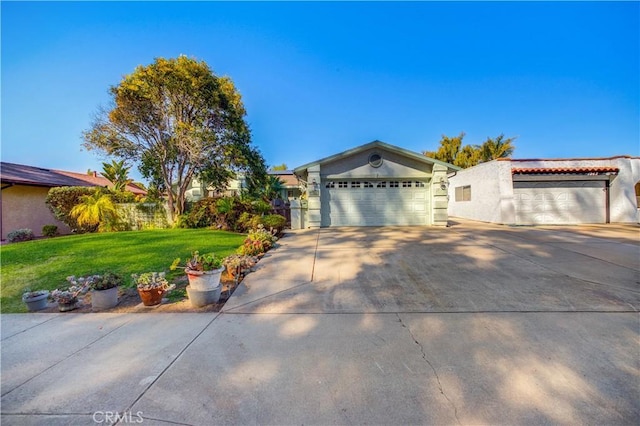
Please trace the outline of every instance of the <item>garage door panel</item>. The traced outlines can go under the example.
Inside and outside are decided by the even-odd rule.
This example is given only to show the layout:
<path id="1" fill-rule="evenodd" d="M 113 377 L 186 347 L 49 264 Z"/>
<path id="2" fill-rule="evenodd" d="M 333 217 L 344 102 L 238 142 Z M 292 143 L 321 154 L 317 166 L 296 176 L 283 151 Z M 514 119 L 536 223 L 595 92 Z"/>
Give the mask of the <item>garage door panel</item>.
<path id="1" fill-rule="evenodd" d="M 427 185 L 419 187 L 390 187 L 381 185 L 377 181 L 372 183 L 374 187 L 364 188 L 338 187 L 337 183 L 333 188 L 325 186 L 322 190 L 321 198 L 322 206 L 322 226 L 373 226 L 396 225 L 428 225 L 428 206 Z"/>
<path id="2" fill-rule="evenodd" d="M 606 223 L 606 194 L 604 181 L 546 181 L 544 182 L 514 182 L 514 202 L 517 224 L 564 224 L 587 223 Z"/>

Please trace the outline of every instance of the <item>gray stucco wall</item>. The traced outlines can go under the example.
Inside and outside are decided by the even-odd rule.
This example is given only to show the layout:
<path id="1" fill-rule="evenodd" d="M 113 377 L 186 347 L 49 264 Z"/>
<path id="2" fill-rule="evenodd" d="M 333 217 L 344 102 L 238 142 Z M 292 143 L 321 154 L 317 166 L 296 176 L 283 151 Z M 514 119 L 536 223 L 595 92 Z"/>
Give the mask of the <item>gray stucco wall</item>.
<path id="1" fill-rule="evenodd" d="M 323 178 L 330 176 L 345 178 L 369 178 L 373 179 L 391 177 L 424 178 L 431 175 L 432 170 L 432 166 L 395 153 L 378 148 L 372 148 L 322 165 L 320 174 Z M 369 156 L 373 153 L 378 153 L 382 155 L 383 163 L 380 167 L 376 168 L 372 167 L 368 162 Z"/>

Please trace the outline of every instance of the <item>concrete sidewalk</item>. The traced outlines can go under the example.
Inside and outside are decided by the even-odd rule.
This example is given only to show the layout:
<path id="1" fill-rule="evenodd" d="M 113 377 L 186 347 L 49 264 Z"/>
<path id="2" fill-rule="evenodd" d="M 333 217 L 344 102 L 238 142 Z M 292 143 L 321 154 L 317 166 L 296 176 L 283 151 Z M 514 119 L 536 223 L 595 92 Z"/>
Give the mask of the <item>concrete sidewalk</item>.
<path id="1" fill-rule="evenodd" d="M 208 425 L 224 424 L 637 424 L 640 420 L 640 242 L 636 227 L 597 230 L 582 228 L 515 228 L 461 222 L 449 229 L 417 228 L 372 228 L 293 232 L 260 262 L 258 271 L 248 276 L 220 314 L 35 314 L 2 316 L 2 424 L 104 424 L 119 423 Z"/>

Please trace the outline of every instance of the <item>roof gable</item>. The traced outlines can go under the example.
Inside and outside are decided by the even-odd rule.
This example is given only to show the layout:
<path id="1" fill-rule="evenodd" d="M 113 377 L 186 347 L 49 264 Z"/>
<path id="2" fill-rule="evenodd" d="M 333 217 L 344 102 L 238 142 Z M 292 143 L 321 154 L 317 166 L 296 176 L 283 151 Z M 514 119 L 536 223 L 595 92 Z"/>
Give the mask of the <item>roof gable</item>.
<path id="1" fill-rule="evenodd" d="M 391 152 L 401 156 L 407 157 L 415 161 L 429 165 L 437 164 L 442 165 L 448 168 L 448 171 L 456 171 L 461 170 L 460 168 L 451 164 L 437 160 L 409 150 L 377 140 L 365 144 L 316 161 L 305 164 L 294 169 L 294 173 L 298 174 L 313 166 L 326 164 L 332 162 L 348 157 L 353 156 L 365 151 L 377 148 Z"/>

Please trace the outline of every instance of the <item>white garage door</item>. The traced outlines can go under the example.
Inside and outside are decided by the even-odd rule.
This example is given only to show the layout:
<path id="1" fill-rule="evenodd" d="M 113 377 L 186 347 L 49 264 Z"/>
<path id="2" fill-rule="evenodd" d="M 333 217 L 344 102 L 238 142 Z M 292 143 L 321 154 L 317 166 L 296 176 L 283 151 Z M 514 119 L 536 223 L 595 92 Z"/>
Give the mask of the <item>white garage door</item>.
<path id="1" fill-rule="evenodd" d="M 322 226 L 374 226 L 397 225 L 429 225 L 428 187 L 426 181 L 407 180 L 389 181 L 374 180 L 364 181 L 331 180 L 324 183 L 321 196 Z"/>
<path id="2" fill-rule="evenodd" d="M 588 223 L 606 223 L 606 193 L 604 181 L 553 181 L 541 182 L 515 181 L 514 186 L 514 199 L 516 219 L 516 224 L 565 224 Z"/>

